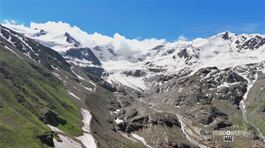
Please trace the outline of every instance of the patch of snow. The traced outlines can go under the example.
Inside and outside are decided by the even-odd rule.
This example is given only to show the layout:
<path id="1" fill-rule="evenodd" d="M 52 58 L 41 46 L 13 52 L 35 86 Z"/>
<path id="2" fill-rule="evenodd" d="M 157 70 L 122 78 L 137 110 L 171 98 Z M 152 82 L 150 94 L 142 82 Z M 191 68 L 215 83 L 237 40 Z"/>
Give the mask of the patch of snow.
<path id="1" fill-rule="evenodd" d="M 73 67 L 71 67 L 71 69 L 74 75 L 76 75 L 78 79 L 82 80 L 86 80 L 85 79 L 76 73 L 75 72 L 73 69 Z"/>
<path id="2" fill-rule="evenodd" d="M 65 56 L 64 57 L 68 63 L 71 63 L 77 66 L 82 67 L 86 67 L 88 66 L 93 67 L 91 66 L 96 67 L 98 67 L 91 62 L 91 61 L 85 59 L 81 59 Z"/>
<path id="3" fill-rule="evenodd" d="M 53 65 L 50 66 L 54 69 L 54 70 L 59 71 L 59 69 Z"/>
<path id="4" fill-rule="evenodd" d="M 89 88 L 81 84 L 80 85 L 80 86 L 89 91 L 91 92 L 95 91 L 91 88 Z"/>
<path id="5" fill-rule="evenodd" d="M 178 116 L 179 121 L 181 125 L 181 130 L 182 132 L 189 141 L 194 144 L 200 147 L 201 148 L 207 148 L 207 146 L 206 146 L 202 144 L 201 144 L 194 139 L 190 137 L 190 136 L 187 131 L 186 125 L 183 121 L 182 117 Z"/>
<path id="6" fill-rule="evenodd" d="M 161 113 L 165 112 L 164 111 L 157 109 L 156 106 L 152 106 L 151 108 L 155 111 Z"/>
<path id="7" fill-rule="evenodd" d="M 81 99 L 70 91 L 68 89 L 68 94 L 69 94 L 79 100 L 81 100 Z"/>
<path id="8" fill-rule="evenodd" d="M 90 123 L 92 119 L 92 116 L 90 112 L 82 108 L 81 111 L 82 117 L 83 115 L 83 120 L 82 120 L 84 124 L 83 129 L 82 127 L 83 131 L 88 132 L 90 132 Z"/>
<path id="9" fill-rule="evenodd" d="M 89 132 L 91 132 L 90 128 L 90 124 L 92 119 L 92 116 L 90 112 L 82 108 L 81 111 L 82 117 L 83 115 L 83 120 L 82 120 L 84 124 L 84 127 L 83 125 L 82 129 L 84 132 L 82 136 L 76 138 L 78 139 L 88 148 L 97 148 L 96 142 L 95 141 L 91 133 Z"/>
<path id="10" fill-rule="evenodd" d="M 83 135 L 79 137 L 76 138 L 78 139 L 84 144 L 86 148 L 97 148 L 97 146 L 94 139 L 92 135 L 87 133 L 83 133 Z"/>
<path id="11" fill-rule="evenodd" d="M 116 109 L 113 113 L 118 114 L 121 110 L 120 109 Z"/>
<path id="12" fill-rule="evenodd" d="M 239 83 L 239 82 L 230 83 L 224 82 L 220 85 L 216 87 L 218 88 L 216 89 L 219 89 L 223 87 L 229 87 Z"/>
<path id="13" fill-rule="evenodd" d="M 153 148 L 151 146 L 147 144 L 144 138 L 136 134 L 131 134 L 133 138 L 135 138 L 137 140 L 142 142 L 146 147 L 151 148 Z"/>
<path id="14" fill-rule="evenodd" d="M 97 86 L 94 82 L 89 80 L 85 80 L 85 81 L 91 83 L 89 84 L 93 85 L 93 90 L 91 90 L 95 92 L 97 88 Z M 91 87 L 91 89 L 92 89 L 92 88 Z"/>
<path id="15" fill-rule="evenodd" d="M 115 118 L 115 123 L 118 124 L 125 122 L 124 121 L 118 118 L 116 120 Z"/>
<path id="16" fill-rule="evenodd" d="M 60 80 L 62 80 L 62 79 L 60 75 L 54 72 L 52 72 L 53 75 Z"/>
<path id="17" fill-rule="evenodd" d="M 58 133 L 59 138 L 63 141 L 62 142 L 58 141 L 54 138 L 53 137 L 54 147 L 57 148 L 82 148 L 82 145 L 81 144 L 66 136 L 59 134 Z"/>
<path id="18" fill-rule="evenodd" d="M 142 78 L 137 78 L 130 76 L 125 76 L 122 74 L 117 73 L 119 74 L 114 74 L 109 76 L 107 81 L 110 83 L 112 83 L 111 81 L 119 82 L 119 83 L 131 88 L 133 88 L 139 91 L 147 90 L 148 89 L 145 84 Z"/>
<path id="19" fill-rule="evenodd" d="M 63 131 L 62 131 L 56 127 L 55 127 L 51 125 L 47 124 L 47 125 L 52 131 L 59 132 L 63 133 Z"/>

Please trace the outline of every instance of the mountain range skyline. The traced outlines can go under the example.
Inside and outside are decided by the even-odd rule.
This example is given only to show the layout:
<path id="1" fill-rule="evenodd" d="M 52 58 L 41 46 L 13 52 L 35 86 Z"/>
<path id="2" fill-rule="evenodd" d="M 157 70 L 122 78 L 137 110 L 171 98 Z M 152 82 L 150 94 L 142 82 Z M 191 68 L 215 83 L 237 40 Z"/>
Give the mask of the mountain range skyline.
<path id="1" fill-rule="evenodd" d="M 119 0 L 107 1 L 109 0 L 74 1 L 66 0 L 46 1 L 30 0 L 26 1 L 12 0 L 0 0 L 0 21 L 9 20 L 13 20 L 20 24 L 29 25 L 31 21 L 42 23 L 50 21 L 57 21 L 67 22 L 74 26 L 78 26 L 83 30 L 90 33 L 98 32 L 112 37 L 116 32 L 130 38 L 139 38 L 137 39 L 152 38 L 165 39 L 171 41 L 177 40 L 180 36 L 184 36 L 189 39 L 211 36 L 220 32 L 229 31 L 237 33 L 264 33 L 265 29 L 265 19 L 264 12 L 265 2 L 262 0 L 254 0 L 250 2 L 247 0 L 225 0 L 221 1 L 203 0 L 190 0 L 168 1 L 156 0 L 151 2 L 150 0 L 137 0 L 131 1 L 127 0 L 123 1 Z"/>

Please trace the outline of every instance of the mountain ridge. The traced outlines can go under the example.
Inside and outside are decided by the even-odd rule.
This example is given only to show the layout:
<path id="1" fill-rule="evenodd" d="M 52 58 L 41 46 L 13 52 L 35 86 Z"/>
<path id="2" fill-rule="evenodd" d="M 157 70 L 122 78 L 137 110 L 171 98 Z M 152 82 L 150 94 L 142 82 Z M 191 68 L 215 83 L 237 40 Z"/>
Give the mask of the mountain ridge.
<path id="1" fill-rule="evenodd" d="M 102 45 L 97 45 L 93 47 L 82 45 L 82 40 L 78 41 L 80 50 L 84 47 L 91 50 L 97 58 L 90 60 L 84 60 L 85 58 L 80 57 L 79 61 L 73 60 L 76 64 L 80 63 L 80 66 L 85 66 L 92 62 L 92 63 L 96 63 L 89 66 L 97 66 L 101 61 L 103 70 L 104 69 L 109 73 L 114 73 L 113 78 L 107 78 L 108 83 L 115 79 L 124 78 L 123 83 L 130 82 L 129 78 L 122 75 L 123 71 L 126 71 L 121 67 L 128 67 L 141 69 L 147 63 L 151 63 L 158 67 L 162 66 L 166 67 L 168 73 L 172 73 L 177 72 L 175 67 L 192 67 L 189 69 L 199 69 L 203 67 L 215 66 L 223 68 L 240 65 L 251 63 L 256 63 L 265 60 L 262 55 L 263 51 L 265 50 L 263 46 L 265 42 L 264 35 L 254 34 L 247 35 L 247 34 L 236 35 L 235 33 L 228 32 L 224 32 L 205 39 L 201 38 L 198 38 L 191 41 L 180 40 L 175 42 L 165 42 L 158 44 L 149 43 L 152 46 L 142 46 L 142 51 L 136 50 L 138 53 L 131 52 L 127 45 L 135 40 L 128 40 L 123 37 L 116 37 L 119 38 L 124 38 L 116 43 L 106 43 Z M 27 36 L 40 41 L 45 42 L 49 40 L 53 40 L 53 38 L 49 39 L 48 36 L 49 32 L 42 29 L 49 27 L 49 23 L 38 25 L 36 22 L 34 30 L 24 27 L 27 32 L 20 31 Z M 66 28 L 74 31 L 64 30 L 60 29 L 61 34 L 61 40 L 58 39 L 58 46 L 63 46 L 65 52 L 73 48 L 77 48 L 75 45 L 67 42 L 67 38 L 63 39 L 66 33 L 70 36 L 72 35 L 67 32 L 73 32 L 76 30 L 83 33 L 87 39 L 81 39 L 84 41 L 94 40 L 92 36 L 76 27 L 67 26 Z M 32 32 L 44 32 L 43 31 L 47 32 L 44 36 L 42 41 L 41 38 L 35 38 Z M 138 79 L 131 79 L 139 83 L 139 88 L 143 89 L 145 86 Z M 53 22 L 52 24 L 57 28 L 61 25 L 63 29 L 63 23 L 57 23 Z M 57 50 L 57 46 L 45 44 L 59 52 L 61 47 Z M 12 29 L 22 27 L 18 25 L 9 25 Z M 48 28 L 53 31 L 57 38 L 60 34 L 55 32 L 54 28 Z M 125 54 L 115 47 L 122 48 L 127 53 Z M 112 67 L 117 67 L 117 66 L 122 68 L 109 68 Z M 174 65 L 166 64 L 168 63 L 174 63 Z M 157 68 L 153 67 L 151 69 L 155 70 Z M 177 68 L 179 72 L 182 68 Z M 75 41 L 79 40 L 72 37 Z M 137 42 L 145 42 L 144 40 Z M 139 46 L 141 43 L 135 45 Z M 146 68 L 144 68 L 145 72 Z"/>

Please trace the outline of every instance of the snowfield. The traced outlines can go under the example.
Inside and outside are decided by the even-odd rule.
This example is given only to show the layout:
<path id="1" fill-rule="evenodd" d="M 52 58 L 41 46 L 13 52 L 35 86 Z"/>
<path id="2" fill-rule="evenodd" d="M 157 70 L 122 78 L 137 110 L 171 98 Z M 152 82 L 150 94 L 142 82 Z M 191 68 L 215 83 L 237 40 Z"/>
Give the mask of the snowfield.
<path id="1" fill-rule="evenodd" d="M 153 148 L 151 146 L 147 144 L 144 138 L 136 134 L 132 134 L 132 137 L 139 141 L 141 141 L 146 147 L 151 148 Z"/>
<path id="2" fill-rule="evenodd" d="M 82 129 L 84 132 L 82 136 L 76 138 L 78 139 L 88 148 L 97 148 L 96 142 L 95 141 L 91 133 L 90 127 L 91 119 L 92 121 L 92 116 L 90 112 L 82 108 L 81 111 L 82 116 L 83 114 L 83 120 L 82 120 L 84 124 L 84 127 L 83 125 Z"/>
<path id="3" fill-rule="evenodd" d="M 143 91 L 149 89 L 147 83 L 146 85 L 145 80 L 156 75 L 169 75 L 179 73 L 185 68 L 189 70 L 193 74 L 200 68 L 216 66 L 220 69 L 241 65 L 261 62 L 265 60 L 265 50 L 264 41 L 265 35 L 255 34 L 242 34 L 238 35 L 230 32 L 225 32 L 206 38 L 199 38 L 189 41 L 188 41 L 183 38 L 173 42 L 168 42 L 163 39 L 153 39 L 155 38 L 141 40 L 135 39 L 129 39 L 117 33 L 111 37 L 96 33 L 90 34 L 83 31 L 79 28 L 62 22 L 48 22 L 46 23 L 31 23 L 29 27 L 23 25 L 13 24 L 2 24 L 5 26 L 25 35 L 30 38 L 37 40 L 60 53 L 63 55 L 66 51 L 72 48 L 81 48 L 86 47 L 90 49 L 103 65 L 101 66 L 109 75 L 103 78 L 109 82 L 119 83 L 138 90 Z M 83 67 L 96 67 L 89 60 L 83 61 L 79 59 L 68 57 L 69 58 L 68 62 Z M 128 76 L 122 73 L 129 70 L 140 70 L 146 73 L 146 75 L 138 77 L 132 76 Z M 161 69 L 161 71 L 154 71 L 151 69 Z M 255 42 L 256 46 L 252 46 Z M 76 76 L 82 79 L 79 75 Z M 79 43 L 77 46 L 75 42 Z"/>
<path id="4" fill-rule="evenodd" d="M 71 138 L 61 134 L 58 134 L 58 135 L 61 140 L 62 141 L 58 141 L 54 138 L 53 137 L 54 147 L 57 148 L 82 148 L 82 145 L 79 143 L 75 141 Z M 56 127 L 53 126 L 48 124 L 47 126 L 53 131 L 60 133 L 63 133 L 63 131 L 62 131 Z"/>
<path id="5" fill-rule="evenodd" d="M 82 128 L 82 129 L 84 132 L 82 136 L 76 138 L 81 141 L 86 148 L 97 148 L 96 142 L 91 133 L 90 127 L 90 123 L 92 119 L 92 116 L 90 112 L 82 108 L 81 111 L 82 116 L 83 115 L 83 120 L 84 125 Z M 58 135 L 62 141 L 63 142 L 58 141 L 55 139 L 53 139 L 54 145 L 55 143 L 55 148 L 80 148 L 82 147 L 81 144 L 66 136 L 59 134 Z M 55 127 L 51 125 L 47 125 L 51 130 L 56 132 L 63 133 L 63 131 L 62 131 L 56 127 Z"/>
<path id="6" fill-rule="evenodd" d="M 60 134 L 58 134 L 59 138 L 63 141 L 61 142 L 60 142 L 55 139 L 53 139 L 54 144 L 55 148 L 82 148 L 82 145 L 79 143 L 66 136 L 64 136 Z"/>

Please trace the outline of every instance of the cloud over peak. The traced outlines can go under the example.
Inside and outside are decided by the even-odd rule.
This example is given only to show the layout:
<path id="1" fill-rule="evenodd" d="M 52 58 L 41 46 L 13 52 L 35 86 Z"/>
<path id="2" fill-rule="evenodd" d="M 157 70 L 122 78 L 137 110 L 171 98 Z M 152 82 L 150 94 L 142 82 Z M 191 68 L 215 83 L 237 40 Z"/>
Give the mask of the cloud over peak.
<path id="1" fill-rule="evenodd" d="M 59 21 L 60 22 L 49 21 L 45 23 L 41 23 L 31 22 L 29 26 L 26 26 L 22 24 L 18 24 L 14 21 L 6 20 L 3 23 L 3 25 L 11 28 L 18 32 L 23 33 L 30 37 L 33 37 L 33 35 L 42 30 L 46 31 L 48 34 L 34 38 L 49 42 L 53 42 L 64 45 L 66 44 L 64 35 L 67 31 L 73 38 L 80 42 L 83 47 L 88 47 L 92 48 L 96 46 L 105 46 L 112 47 L 118 54 L 131 53 L 136 54 L 144 50 L 153 48 L 159 45 L 166 43 L 166 39 L 157 39 L 153 38 L 147 39 L 129 39 L 124 36 L 119 34 L 120 33 L 115 33 L 112 37 L 101 34 L 96 32 L 90 34 L 82 30 L 76 26 L 71 26 L 70 24 Z M 59 51 L 63 51 L 63 49 L 58 49 Z"/>

